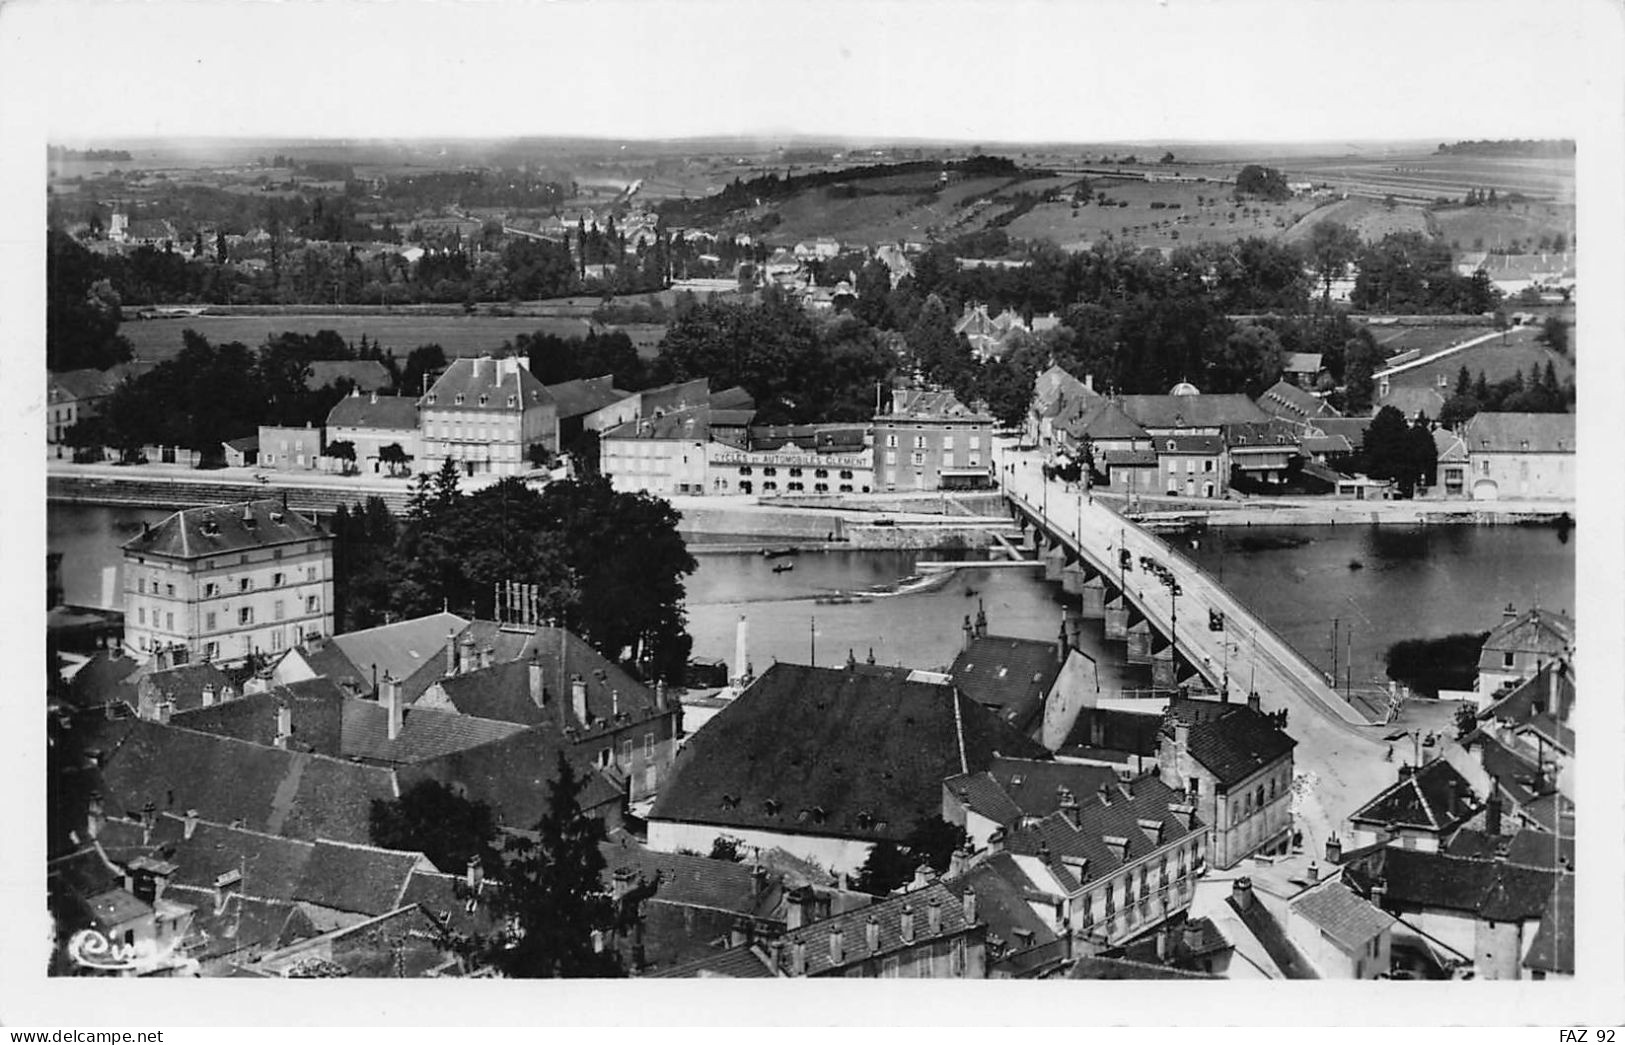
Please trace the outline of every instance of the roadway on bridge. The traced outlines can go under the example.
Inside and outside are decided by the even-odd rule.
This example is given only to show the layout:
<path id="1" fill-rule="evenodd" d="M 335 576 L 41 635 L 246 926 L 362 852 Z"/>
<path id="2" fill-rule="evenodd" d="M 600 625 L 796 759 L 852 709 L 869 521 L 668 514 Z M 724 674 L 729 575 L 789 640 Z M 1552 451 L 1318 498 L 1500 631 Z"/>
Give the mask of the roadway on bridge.
<path id="1" fill-rule="evenodd" d="M 1177 611 L 1179 652 L 1218 685 L 1223 684 L 1227 664 L 1231 700 L 1245 700 L 1250 685 L 1257 689 L 1264 710 L 1288 709 L 1287 732 L 1296 739 L 1295 768 L 1300 791 L 1295 813 L 1307 845 L 1319 852 L 1330 832 L 1347 833 L 1346 816 L 1395 780 L 1401 753 L 1388 763 L 1380 726 L 1371 724 L 1343 700 L 1315 669 L 1219 585 L 1157 537 L 1142 530 L 1097 501 L 1057 480 L 1044 481 L 1040 453 L 1001 449 L 997 466 L 1001 487 L 1050 521 L 1051 530 L 1088 547 L 1099 563 L 1117 563 L 1118 547 L 1126 547 L 1132 556 L 1132 571 L 1124 575 L 1124 583 L 1164 635 Z M 1176 599 L 1156 576 L 1142 569 L 1141 556 L 1149 556 L 1171 569 L 1183 593 Z M 1224 631 L 1209 631 L 1209 609 L 1225 613 Z"/>

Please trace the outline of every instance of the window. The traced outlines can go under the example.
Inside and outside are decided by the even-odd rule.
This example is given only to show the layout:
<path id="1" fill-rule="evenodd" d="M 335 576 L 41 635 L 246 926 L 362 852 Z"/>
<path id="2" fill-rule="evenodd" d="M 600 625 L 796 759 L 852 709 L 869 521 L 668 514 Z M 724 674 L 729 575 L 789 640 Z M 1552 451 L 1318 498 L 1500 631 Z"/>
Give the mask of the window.
<path id="1" fill-rule="evenodd" d="M 273 607 L 275 620 L 280 621 L 285 618 L 285 606 L 283 600 L 276 600 Z"/>
<path id="2" fill-rule="evenodd" d="M 914 452 L 911 456 L 912 462 L 916 467 L 924 464 L 925 455 L 920 452 Z"/>
<path id="3" fill-rule="evenodd" d="M 895 448 L 898 444 L 896 434 L 888 434 L 886 438 L 886 446 L 890 448 Z"/>
<path id="4" fill-rule="evenodd" d="M 166 584 L 166 596 L 172 598 L 175 596 L 175 588 L 173 584 Z"/>
<path id="5" fill-rule="evenodd" d="M 146 620 L 146 612 L 144 607 L 138 607 L 138 623 L 145 626 Z"/>
<path id="6" fill-rule="evenodd" d="M 253 623 L 253 610 L 250 606 L 238 609 L 238 625 L 248 625 Z"/>
<path id="7" fill-rule="evenodd" d="M 286 581 L 286 574 L 282 572 L 277 572 L 272 574 L 272 587 L 281 587 Z"/>
<path id="8" fill-rule="evenodd" d="M 174 628 L 173 613 L 168 611 L 165 615 L 165 629 L 173 632 Z"/>
<path id="9" fill-rule="evenodd" d="M 1170 474 L 1174 474 L 1177 470 L 1177 462 L 1173 459 L 1169 459 L 1167 465 L 1167 470 Z"/>
<path id="10" fill-rule="evenodd" d="M 828 470 L 823 468 L 817 468 L 814 472 L 814 478 L 828 478 Z"/>
<path id="11" fill-rule="evenodd" d="M 968 458 L 968 466 L 974 468 L 980 466 L 980 456 L 976 453 L 971 453 Z"/>
<path id="12" fill-rule="evenodd" d="M 898 957 L 893 956 L 884 959 L 882 976 L 885 978 L 899 978 L 900 974 L 900 961 Z"/>
<path id="13" fill-rule="evenodd" d="M 612 764 L 613 758 L 611 749 L 606 747 L 598 753 L 597 763 L 600 768 L 607 768 Z"/>
<path id="14" fill-rule="evenodd" d="M 212 641 L 204 643 L 204 659 L 211 660 L 218 657 L 219 651 L 218 643 Z"/>
<path id="15" fill-rule="evenodd" d="M 146 583 L 145 578 L 138 577 L 138 594 L 145 594 L 146 588 Z"/>
<path id="16" fill-rule="evenodd" d="M 749 466 L 741 466 L 739 469 L 739 476 L 749 476 L 753 474 L 753 469 Z"/>
<path id="17" fill-rule="evenodd" d="M 844 470 L 844 469 L 839 472 L 839 478 L 845 480 L 849 480 L 853 478 L 853 472 L 850 470 Z"/>
<path id="18" fill-rule="evenodd" d="M 210 598 L 217 596 L 219 592 L 219 587 L 217 583 L 212 582 L 204 583 L 203 590 L 203 597 Z"/>
<path id="19" fill-rule="evenodd" d="M 1515 652 L 1505 652 L 1503 655 L 1503 667 L 1509 669 L 1515 666 Z"/>
<path id="20" fill-rule="evenodd" d="M 314 565 L 306 568 L 306 576 L 307 582 L 313 582 L 317 580 L 317 569 Z"/>
<path id="21" fill-rule="evenodd" d="M 942 441 L 942 448 L 945 450 L 952 450 L 954 447 L 954 436 L 951 434 L 944 434 Z"/>
<path id="22" fill-rule="evenodd" d="M 651 732 L 644 735 L 644 755 L 651 758 L 655 755 L 655 734 Z"/>
<path id="23" fill-rule="evenodd" d="M 778 473 L 776 467 L 763 467 L 763 476 L 774 476 Z"/>
<path id="24" fill-rule="evenodd" d="M 968 437 L 968 445 L 970 449 L 975 450 L 980 449 L 981 445 L 981 436 L 973 434 Z"/>
<path id="25" fill-rule="evenodd" d="M 800 477 L 802 474 L 802 469 L 799 467 L 790 467 L 788 474 L 792 477 Z"/>
<path id="26" fill-rule="evenodd" d="M 1214 470 L 1214 462 L 1210 459 L 1206 459 L 1203 463 L 1204 467 L 1203 468 L 1204 473 L 1212 473 Z"/>
<path id="27" fill-rule="evenodd" d="M 283 647 L 284 638 L 282 629 L 276 629 L 272 632 L 271 639 L 272 644 L 271 647 L 273 651 L 280 651 Z"/>
<path id="28" fill-rule="evenodd" d="M 921 434 L 915 436 L 914 443 L 914 447 L 917 449 L 924 449 L 926 446 L 926 440 L 925 435 Z"/>
<path id="29" fill-rule="evenodd" d="M 632 758 L 633 743 L 631 739 L 627 739 L 622 742 L 621 749 L 621 760 L 624 765 L 630 765 Z"/>
<path id="30" fill-rule="evenodd" d="M 211 631 L 216 630 L 217 626 L 217 613 L 210 612 L 205 615 L 205 631 Z"/>

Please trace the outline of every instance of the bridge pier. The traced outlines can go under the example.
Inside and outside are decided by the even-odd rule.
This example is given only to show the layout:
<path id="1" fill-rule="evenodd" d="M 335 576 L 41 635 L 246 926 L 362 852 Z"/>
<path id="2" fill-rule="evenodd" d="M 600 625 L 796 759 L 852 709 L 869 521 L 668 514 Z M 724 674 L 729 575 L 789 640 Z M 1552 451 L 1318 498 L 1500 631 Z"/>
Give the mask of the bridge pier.
<path id="1" fill-rule="evenodd" d="M 1105 610 L 1106 588 L 1100 577 L 1094 576 L 1085 580 L 1078 593 L 1081 601 L 1080 612 L 1081 616 L 1092 619 L 1099 619 L 1104 616 Z"/>
<path id="2" fill-rule="evenodd" d="M 1142 619 L 1127 626 L 1126 633 L 1127 643 L 1125 657 L 1128 662 L 1134 664 L 1146 664 L 1152 662 L 1152 630 L 1148 622 Z"/>
<path id="3" fill-rule="evenodd" d="M 1063 580 L 1064 572 L 1067 567 L 1065 552 L 1058 543 L 1045 552 L 1041 540 L 1038 545 L 1044 564 L 1044 575 L 1046 581 L 1055 582 Z"/>
<path id="4" fill-rule="evenodd" d="M 1072 563 L 1063 567 L 1061 579 L 1063 591 L 1069 595 L 1080 595 L 1084 590 L 1088 581 L 1087 572 L 1080 563 Z"/>
<path id="5" fill-rule="evenodd" d="M 1125 595 L 1121 592 L 1112 593 L 1108 592 L 1103 612 L 1105 624 L 1105 637 L 1109 640 L 1123 640 L 1127 639 L 1130 611 Z"/>
<path id="6" fill-rule="evenodd" d="M 1173 690 L 1178 688 L 1178 678 L 1177 663 L 1173 647 L 1170 645 L 1159 651 L 1153 652 L 1150 658 L 1152 685 L 1154 689 L 1166 689 Z"/>

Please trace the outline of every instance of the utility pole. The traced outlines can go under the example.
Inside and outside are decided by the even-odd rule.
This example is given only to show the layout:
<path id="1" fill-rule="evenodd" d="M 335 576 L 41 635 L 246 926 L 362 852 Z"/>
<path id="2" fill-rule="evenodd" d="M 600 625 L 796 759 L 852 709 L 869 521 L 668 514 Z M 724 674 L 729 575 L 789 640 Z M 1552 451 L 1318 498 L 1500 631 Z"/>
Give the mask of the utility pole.
<path id="1" fill-rule="evenodd" d="M 1334 691 L 1339 673 L 1338 668 L 1338 627 L 1339 619 L 1335 616 L 1332 621 L 1333 626 L 1331 647 L 1332 663 L 1331 680 Z"/>
<path id="2" fill-rule="evenodd" d="M 809 630 L 810 642 L 810 662 L 811 666 L 816 666 L 816 617 L 811 617 Z"/>

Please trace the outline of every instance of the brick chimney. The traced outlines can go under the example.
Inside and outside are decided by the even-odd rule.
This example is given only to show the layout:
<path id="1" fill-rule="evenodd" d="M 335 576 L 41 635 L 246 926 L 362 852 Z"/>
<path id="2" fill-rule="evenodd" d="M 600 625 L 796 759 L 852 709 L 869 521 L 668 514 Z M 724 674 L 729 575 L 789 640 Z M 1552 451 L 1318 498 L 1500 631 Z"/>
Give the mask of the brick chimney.
<path id="1" fill-rule="evenodd" d="M 458 659 L 458 674 L 466 674 L 475 669 L 476 661 L 473 636 L 465 633 L 459 644 Z"/>
<path id="2" fill-rule="evenodd" d="M 1380 909 L 1382 908 L 1386 898 L 1386 884 L 1384 879 L 1379 878 L 1372 881 L 1370 900 L 1372 904 Z"/>
<path id="3" fill-rule="evenodd" d="M 390 742 L 398 739 L 404 723 L 404 711 L 400 689 L 400 682 L 386 672 L 381 684 L 382 701 L 387 713 L 387 735 Z"/>
<path id="4" fill-rule="evenodd" d="M 1320 876 L 1320 870 L 1318 864 L 1312 861 L 1307 868 L 1307 879 L 1311 884 L 1318 883 Z"/>
<path id="5" fill-rule="evenodd" d="M 866 942 L 867 949 L 872 956 L 880 951 L 880 926 L 877 918 L 872 914 L 867 919 L 865 924 Z"/>
<path id="6" fill-rule="evenodd" d="M 454 628 L 448 628 L 445 656 L 444 675 L 451 676 L 457 674 L 457 662 L 456 658 L 457 644 L 456 632 Z"/>
<path id="7" fill-rule="evenodd" d="M 967 887 L 961 899 L 966 925 L 974 925 L 978 923 L 977 897 L 974 888 Z"/>
<path id="8" fill-rule="evenodd" d="M 844 931 L 837 925 L 831 929 L 828 940 L 830 964 L 838 966 L 844 962 Z"/>
<path id="9" fill-rule="evenodd" d="M 914 944 L 914 912 L 911 904 L 905 903 L 900 914 L 900 934 L 902 941 L 906 944 Z"/>
<path id="10" fill-rule="evenodd" d="M 928 931 L 933 936 L 939 935 L 942 930 L 942 906 L 939 899 L 933 898 L 929 903 L 927 908 L 928 920 Z"/>
<path id="11" fill-rule="evenodd" d="M 965 873 L 968 867 L 971 852 L 969 844 L 963 847 L 957 847 L 951 854 L 947 874 L 948 878 L 957 878 Z"/>
<path id="12" fill-rule="evenodd" d="M 612 893 L 615 899 L 621 899 L 631 889 L 636 873 L 629 868 L 623 868 L 615 869 L 612 878 L 613 882 Z"/>
<path id="13" fill-rule="evenodd" d="M 1232 902 L 1237 909 L 1244 912 L 1250 909 L 1254 901 L 1254 896 L 1250 876 L 1241 876 L 1233 881 L 1231 897 Z"/>
<path id="14" fill-rule="evenodd" d="M 1330 865 L 1335 866 L 1341 863 L 1342 845 L 1340 837 L 1335 834 L 1327 838 L 1325 845 L 1325 860 Z"/>

